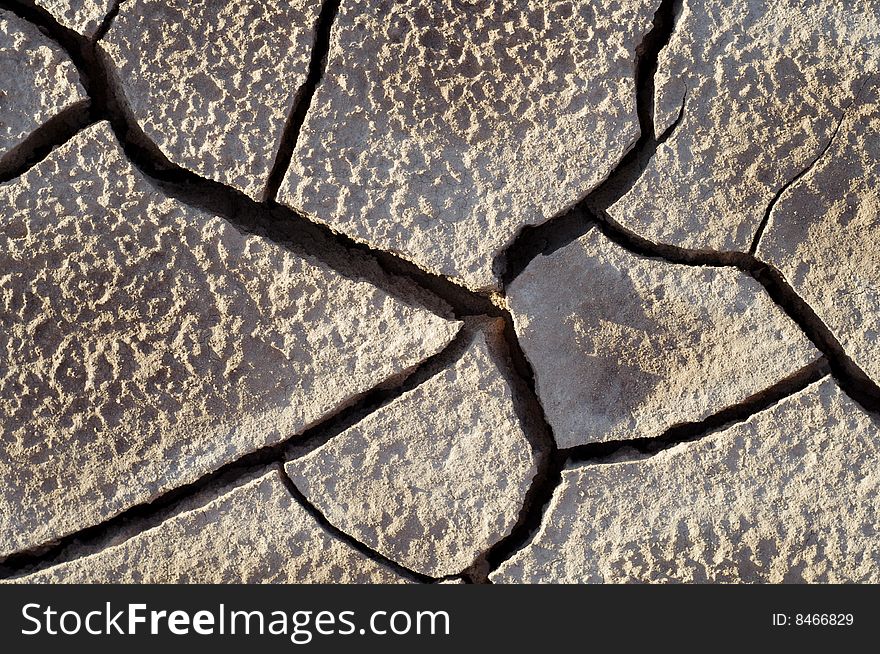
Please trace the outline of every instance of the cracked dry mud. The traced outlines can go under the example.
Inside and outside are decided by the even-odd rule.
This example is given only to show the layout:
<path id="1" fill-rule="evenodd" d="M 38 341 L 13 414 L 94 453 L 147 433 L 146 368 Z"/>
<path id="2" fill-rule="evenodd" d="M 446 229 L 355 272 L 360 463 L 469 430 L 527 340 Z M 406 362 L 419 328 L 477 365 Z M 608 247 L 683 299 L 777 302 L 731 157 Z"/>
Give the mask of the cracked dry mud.
<path id="1" fill-rule="evenodd" d="M 784 0 L 547 0 L 416 2 L 217 0 L 0 0 L 0 394 L 0 579 L 5 582 L 435 583 L 612 582 L 880 582 L 880 375 L 877 322 L 880 317 L 880 27 L 873 0 L 844 3 Z"/>

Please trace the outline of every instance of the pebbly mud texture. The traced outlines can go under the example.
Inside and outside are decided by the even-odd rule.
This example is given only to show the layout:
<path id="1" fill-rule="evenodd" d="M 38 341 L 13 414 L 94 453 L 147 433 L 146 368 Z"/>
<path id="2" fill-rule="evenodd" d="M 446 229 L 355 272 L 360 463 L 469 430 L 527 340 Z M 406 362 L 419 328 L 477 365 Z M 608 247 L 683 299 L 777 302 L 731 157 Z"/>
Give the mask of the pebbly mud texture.
<path id="1" fill-rule="evenodd" d="M 375 247 L 401 253 L 429 271 L 449 276 L 474 289 L 498 287 L 493 261 L 524 225 L 537 224 L 572 206 L 607 176 L 640 135 L 635 109 L 634 59 L 636 48 L 649 28 L 658 1 L 547 3 L 532 0 L 434 3 L 343 0 L 333 33 L 326 71 L 303 127 L 279 200 L 353 238 Z"/>
<path id="2" fill-rule="evenodd" d="M 46 135 L 65 121 L 75 121 L 78 115 L 83 113 L 89 102 L 80 81 L 76 67 L 62 48 L 45 35 L 34 25 L 5 10 L 0 9 L 0 103 L 0 177 L 7 178 L 14 175 L 17 169 L 26 163 L 29 153 L 36 148 Z"/>
<path id="3" fill-rule="evenodd" d="M 259 200 L 266 199 L 266 188 L 281 142 L 281 135 L 306 80 L 319 10 L 318 0 L 275 3 L 263 0 L 216 1 L 133 0 L 122 3 L 119 14 L 99 45 L 111 62 L 126 104 L 145 137 L 172 162 L 209 179 L 224 183 Z"/>
<path id="4" fill-rule="evenodd" d="M 0 583 L 366 583 L 877 582 L 880 565 L 880 344 L 880 25 L 874 0 L 610 0 L 401 0 L 0 0 L 0 479 Z"/>
<path id="5" fill-rule="evenodd" d="M 119 4 L 128 0 L 32 0 L 35 6 L 47 12 L 61 25 L 80 34 L 85 37 L 92 39 L 97 36 L 106 19 Z"/>

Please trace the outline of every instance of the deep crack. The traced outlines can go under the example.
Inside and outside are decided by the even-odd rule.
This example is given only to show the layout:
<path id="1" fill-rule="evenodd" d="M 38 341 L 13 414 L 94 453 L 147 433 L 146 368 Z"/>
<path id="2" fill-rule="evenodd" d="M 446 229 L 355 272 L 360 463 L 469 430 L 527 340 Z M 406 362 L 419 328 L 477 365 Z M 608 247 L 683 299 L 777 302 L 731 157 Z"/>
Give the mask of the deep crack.
<path id="1" fill-rule="evenodd" d="M 4 183 L 19 177 L 46 158 L 53 149 L 66 142 L 78 132 L 94 123 L 88 100 L 69 106 L 35 129 L 31 133 L 0 160 L 0 184 Z"/>
<path id="2" fill-rule="evenodd" d="M 130 111 L 112 65 L 102 53 L 99 45 L 61 25 L 49 14 L 18 0 L 0 0 L 0 4 L 40 27 L 65 50 L 75 64 L 91 103 L 87 124 L 107 120 L 130 162 L 169 195 L 186 204 L 213 212 L 245 232 L 263 236 L 300 256 L 316 258 L 347 277 L 366 280 L 392 295 L 410 303 L 423 306 L 443 316 L 504 315 L 504 311 L 494 303 L 491 296 L 472 291 L 445 277 L 424 271 L 413 263 L 394 254 L 373 248 L 311 221 L 291 209 L 272 202 L 257 202 L 235 189 L 200 176 L 171 162 L 144 133 Z M 330 25 L 337 3 L 331 0 L 322 9 L 320 32 L 326 43 L 316 47 L 315 67 L 320 69 L 321 54 L 329 49 Z"/>
<path id="3" fill-rule="evenodd" d="M 12 554 L 0 560 L 0 579 L 14 577 L 44 569 L 81 556 L 79 552 L 99 549 L 109 534 L 118 533 L 132 525 L 138 525 L 140 532 L 160 523 L 175 505 L 204 491 L 235 480 L 271 465 L 285 462 L 294 456 L 300 456 L 318 447 L 377 409 L 429 379 L 456 360 L 463 350 L 464 330 L 441 351 L 426 359 L 410 370 L 406 370 L 337 408 L 314 425 L 275 444 L 266 446 L 244 455 L 191 482 L 162 493 L 150 501 L 135 505 L 102 522 L 62 537 L 52 542 Z"/>
<path id="4" fill-rule="evenodd" d="M 315 33 L 307 78 L 302 87 L 297 91 L 293 107 L 284 125 L 278 151 L 264 191 L 264 199 L 269 200 L 275 199 L 291 160 L 299 135 L 317 88 L 323 76 L 329 51 L 332 26 L 338 11 L 341 0 L 324 0 L 316 22 Z"/>
<path id="5" fill-rule="evenodd" d="M 590 215 L 599 209 L 603 210 L 625 194 L 642 174 L 660 142 L 656 137 L 653 117 L 654 81 L 660 51 L 669 43 L 675 28 L 675 20 L 683 0 L 663 0 L 655 13 L 652 26 L 636 49 L 634 63 L 636 96 L 635 102 L 640 135 L 631 150 L 627 152 L 607 178 L 571 209 L 538 225 L 525 227 L 518 233 L 510 247 L 495 260 L 494 268 L 500 271 L 505 289 L 536 256 L 549 254 L 569 244 L 587 232 L 591 225 Z M 681 120 L 684 110 L 684 99 L 678 119 L 661 137 L 664 142 Z"/>

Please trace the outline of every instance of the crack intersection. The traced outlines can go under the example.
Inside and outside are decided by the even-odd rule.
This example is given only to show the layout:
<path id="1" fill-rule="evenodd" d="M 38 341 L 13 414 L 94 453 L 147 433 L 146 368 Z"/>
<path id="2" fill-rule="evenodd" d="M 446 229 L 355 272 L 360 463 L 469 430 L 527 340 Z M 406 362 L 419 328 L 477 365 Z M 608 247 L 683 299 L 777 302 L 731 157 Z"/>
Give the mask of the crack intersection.
<path id="1" fill-rule="evenodd" d="M 92 41 L 60 25 L 48 13 L 25 0 L 0 0 L 0 5 L 42 28 L 73 60 L 90 101 L 81 114 L 40 128 L 20 165 L 0 169 L 0 182 L 17 177 L 78 131 L 98 121 L 108 120 L 130 161 L 171 196 L 187 204 L 215 212 L 243 231 L 258 234 L 306 256 L 314 256 L 344 275 L 363 278 L 394 295 L 448 317 L 464 318 L 486 316 L 504 319 L 503 335 L 515 373 L 524 387 L 521 404 L 536 426 L 533 446 L 540 449 L 539 468 L 513 530 L 485 552 L 462 574 L 469 583 L 489 583 L 488 574 L 528 543 L 541 524 L 543 514 L 561 480 L 561 471 L 568 463 L 605 463 L 633 452 L 646 457 L 673 446 L 701 438 L 728 424 L 741 422 L 830 373 L 850 396 L 869 411 L 880 414 L 880 388 L 848 357 L 832 332 L 797 294 L 778 271 L 754 257 L 772 211 L 784 191 L 809 172 L 830 148 L 852 103 L 844 110 L 828 143 L 806 168 L 779 190 L 767 208 L 748 253 L 693 250 L 651 242 L 619 225 L 606 209 L 627 192 L 644 171 L 658 146 L 668 140 L 685 117 L 687 94 L 683 97 L 678 117 L 662 134 L 656 136 L 653 113 L 654 81 L 659 55 L 672 37 L 682 0 L 663 0 L 654 17 L 654 24 L 637 48 L 635 66 L 636 106 L 641 136 L 607 179 L 569 211 L 538 226 L 524 228 L 496 262 L 505 288 L 537 257 L 560 249 L 596 227 L 619 246 L 640 255 L 691 266 L 735 267 L 757 280 L 775 302 L 815 344 L 824 357 L 752 397 L 697 422 L 678 425 L 653 438 L 594 444 L 559 450 L 535 390 L 534 374 L 519 344 L 511 316 L 491 295 L 472 291 L 444 277 L 427 272 L 402 257 L 356 242 L 278 204 L 275 200 L 326 65 L 332 28 L 341 0 L 324 0 L 319 14 L 307 81 L 296 94 L 267 183 L 264 202 L 257 202 L 231 188 L 172 164 L 134 121 L 113 70 L 96 43 L 109 30 L 123 0 L 117 0 Z M 292 452 L 309 451 L 430 376 L 427 372 L 452 357 L 460 342 L 458 338 L 445 349 L 397 379 L 372 389 L 303 433 L 244 456 L 187 485 L 169 491 L 150 503 L 135 506 L 105 521 L 35 550 L 16 553 L 0 562 L 0 579 L 51 566 L 65 559 L 80 542 L 99 542 L 106 534 L 130 523 L 149 525 L 182 500 L 227 480 L 240 478 L 269 465 L 280 465 L 290 493 L 319 523 L 372 560 L 380 562 L 417 581 L 438 581 L 402 567 L 332 526 L 283 473 L 283 464 Z"/>

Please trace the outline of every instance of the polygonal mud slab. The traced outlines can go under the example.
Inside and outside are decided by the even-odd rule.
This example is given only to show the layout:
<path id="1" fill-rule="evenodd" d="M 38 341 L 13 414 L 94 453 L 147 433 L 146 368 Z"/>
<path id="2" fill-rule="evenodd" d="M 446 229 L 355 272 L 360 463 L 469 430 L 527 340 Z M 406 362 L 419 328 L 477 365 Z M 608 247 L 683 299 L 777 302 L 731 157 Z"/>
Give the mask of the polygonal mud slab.
<path id="1" fill-rule="evenodd" d="M 77 70 L 60 46 L 42 33 L 37 27 L 8 11 L 0 10 L 0 173 L 21 164 L 26 154 L 28 139 L 33 140 L 35 131 L 48 124 L 56 124 L 79 111 L 84 112 L 87 105 L 86 94 L 80 83 Z"/>
<path id="2" fill-rule="evenodd" d="M 145 136 L 172 162 L 199 175 L 231 186 L 258 200 L 265 199 L 267 182 L 282 140 L 285 123 L 306 80 L 320 1 L 272 2 L 268 0 L 130 0 L 123 3 L 115 21 L 99 45 L 109 57 L 128 106 Z"/>
<path id="3" fill-rule="evenodd" d="M 880 383 L 880 349 L 877 324 L 880 319 L 880 76 L 874 75 L 866 84 L 845 118 L 831 146 L 813 169 L 781 196 L 770 218 L 757 252 L 759 258 L 776 266 L 798 294 L 808 303 L 840 342 L 844 350 L 876 383 Z"/>
<path id="4" fill-rule="evenodd" d="M 743 422 L 693 443 L 681 444 L 647 459 L 616 463 L 572 466 L 567 469 L 534 539 L 490 576 L 495 583 L 544 582 L 879 582 L 880 574 L 880 539 L 876 530 L 880 516 L 880 476 L 876 463 L 880 454 L 880 423 L 843 394 L 833 381 L 827 378 Z"/>
<path id="5" fill-rule="evenodd" d="M 402 302 L 366 282 L 350 280 L 257 236 L 245 236 L 221 218 L 183 204 L 166 195 L 128 163 L 105 122 L 83 131 L 13 183 L 0 186 L 0 367 L 0 479 L 0 555 L 33 547 L 96 523 L 164 491 L 192 481 L 243 454 L 290 437 L 331 414 L 377 384 L 399 376 L 452 341 L 459 325 Z"/>
<path id="6" fill-rule="evenodd" d="M 115 4 L 115 0 L 33 0 L 36 6 L 43 9 L 56 19 L 60 24 L 89 38 L 94 37 Z M 119 0 L 127 4 L 131 0 Z"/>
<path id="7" fill-rule="evenodd" d="M 667 142 L 660 145 L 635 187 L 609 210 L 614 219 L 649 240 L 690 248 L 748 251 L 761 220 L 776 194 L 816 158 L 828 144 L 844 109 L 851 103 L 866 69 L 875 71 L 880 64 L 880 20 L 875 2 L 869 0 L 841 3 L 795 0 L 685 0 L 669 45 L 661 51 L 656 79 L 655 113 L 658 136 L 673 124 L 684 104 L 683 119 Z"/>
<path id="8" fill-rule="evenodd" d="M 437 577 L 458 573 L 472 564 L 477 556 L 508 533 L 517 520 L 536 469 L 533 452 L 517 416 L 513 394 L 494 346 L 486 333 L 476 333 L 458 362 L 375 412 L 313 452 L 286 465 L 287 472 L 301 492 L 336 526 L 389 558 L 418 572 Z"/>
<path id="9" fill-rule="evenodd" d="M 238 487 L 200 508 L 179 514 L 121 543 L 93 554 L 15 580 L 24 583 L 405 583 L 409 581 L 386 567 L 368 558 L 324 529 L 286 490 L 280 471 L 275 470 L 256 480 Z"/>
<path id="10" fill-rule="evenodd" d="M 309 111 L 278 198 L 282 202 L 355 239 L 401 254 L 427 270 L 458 279 L 472 288 L 498 288 L 493 262 L 524 226 L 542 222 L 572 206 L 606 177 L 640 135 L 635 107 L 634 64 L 636 48 L 649 28 L 659 0 L 585 1 L 444 2 L 343 0 L 333 28 L 327 69 Z"/>
<path id="11" fill-rule="evenodd" d="M 680 265 L 631 254 L 594 230 L 554 254 L 537 257 L 508 288 L 509 304 L 522 347 L 534 369 L 538 394 L 560 448 L 591 442 L 657 436 L 675 424 L 698 421 L 746 399 L 793 374 L 820 355 L 792 321 L 775 305 L 758 282 L 736 269 Z"/>

